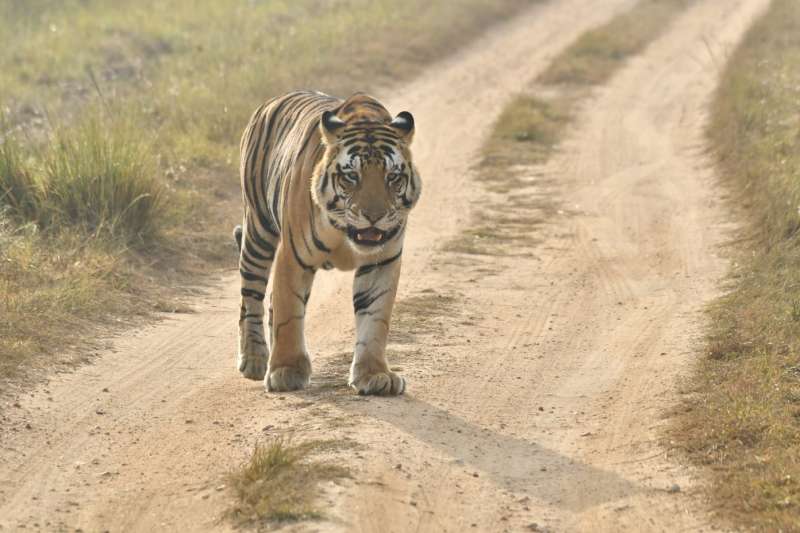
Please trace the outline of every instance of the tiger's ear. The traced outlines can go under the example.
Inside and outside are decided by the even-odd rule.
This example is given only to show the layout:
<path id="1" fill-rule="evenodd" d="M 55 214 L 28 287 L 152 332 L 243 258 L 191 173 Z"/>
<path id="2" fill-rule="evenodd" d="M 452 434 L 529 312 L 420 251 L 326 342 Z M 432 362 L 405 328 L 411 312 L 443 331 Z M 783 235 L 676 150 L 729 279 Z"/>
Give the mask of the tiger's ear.
<path id="1" fill-rule="evenodd" d="M 400 113 L 391 121 L 390 126 L 399 133 L 401 138 L 406 144 L 410 144 L 413 138 L 414 130 L 414 119 L 411 113 L 404 111 Z"/>
<path id="2" fill-rule="evenodd" d="M 342 120 L 332 111 L 324 111 L 320 123 L 320 128 L 324 141 L 328 144 L 335 144 L 337 139 L 337 133 L 335 133 L 347 124 Z"/>

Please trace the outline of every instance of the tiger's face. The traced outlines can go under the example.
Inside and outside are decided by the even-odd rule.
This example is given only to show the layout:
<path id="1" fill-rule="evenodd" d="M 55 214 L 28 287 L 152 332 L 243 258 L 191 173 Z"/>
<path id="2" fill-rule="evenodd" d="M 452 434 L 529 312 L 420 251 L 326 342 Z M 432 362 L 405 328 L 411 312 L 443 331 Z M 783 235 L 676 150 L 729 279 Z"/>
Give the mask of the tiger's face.
<path id="1" fill-rule="evenodd" d="M 326 151 L 315 178 L 313 195 L 316 202 L 334 226 L 345 233 L 350 243 L 357 252 L 366 254 L 373 253 L 402 234 L 410 211 L 418 200 L 421 190 L 421 182 L 412 162 L 409 147 L 414 131 L 413 116 L 405 111 L 392 120 L 366 120 L 362 117 L 346 122 L 332 112 L 325 112 L 322 117 L 321 128 Z"/>

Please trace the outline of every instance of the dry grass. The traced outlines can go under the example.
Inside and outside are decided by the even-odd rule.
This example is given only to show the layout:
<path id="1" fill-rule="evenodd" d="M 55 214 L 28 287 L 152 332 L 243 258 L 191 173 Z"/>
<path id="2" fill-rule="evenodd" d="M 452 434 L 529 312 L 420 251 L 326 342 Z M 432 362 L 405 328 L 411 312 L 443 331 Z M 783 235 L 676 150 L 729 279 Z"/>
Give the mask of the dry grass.
<path id="1" fill-rule="evenodd" d="M 561 138 L 565 127 L 569 124 L 575 103 L 573 99 L 561 96 L 548 98 L 543 98 L 528 94 L 522 94 L 517 96 L 505 107 L 495 123 L 491 137 L 484 147 L 482 166 L 487 171 L 493 166 L 500 166 L 504 170 L 515 165 L 530 165 L 544 162 L 548 159 Z M 487 177 L 494 182 L 501 180 L 505 172 L 489 172 Z"/>
<path id="2" fill-rule="evenodd" d="M 265 444 L 256 445 L 251 457 L 227 477 L 238 503 L 228 514 L 239 525 L 256 525 L 274 522 L 283 522 L 322 518 L 323 514 L 314 505 L 318 492 L 318 483 L 349 477 L 349 471 L 343 467 L 310 460 L 312 454 L 341 447 L 341 443 L 332 441 L 316 441 L 299 444 L 293 444 L 285 438 L 277 438 Z"/>
<path id="3" fill-rule="evenodd" d="M 571 45 L 555 59 L 539 78 L 540 83 L 551 84 L 592 85 L 602 84 L 631 56 L 638 54 L 664 30 L 673 16 L 690 4 L 692 0 L 642 0 L 630 10 L 616 17 L 604 25 L 583 34 Z"/>
<path id="4" fill-rule="evenodd" d="M 40 230 L 49 231 L 52 237 L 63 228 L 78 230 L 90 237 L 104 237 L 123 245 L 148 242 L 165 224 L 165 186 L 156 178 L 155 163 L 150 145 L 139 131 L 123 120 L 105 118 L 99 113 L 89 112 L 84 118 L 68 126 L 55 129 L 48 141 L 33 149 L 26 150 L 14 134 L 8 134 L 0 144 L 0 205 L 4 205 L 9 216 L 20 225 L 33 224 Z"/>
<path id="5" fill-rule="evenodd" d="M 198 271 L 190 257 L 177 264 L 174 256 L 192 245 L 211 248 L 201 235 L 192 243 L 182 241 L 191 237 L 178 236 L 168 243 L 154 242 L 144 251 L 132 249 L 105 238 L 95 238 L 79 230 L 66 228 L 57 232 L 41 231 L 33 224 L 21 226 L 10 222 L 8 216 L 0 215 L 0 363 L 0 390 L 8 392 L 22 385 L 12 383 L 26 376 L 51 374 L 55 367 L 81 361 L 85 352 L 96 345 L 92 340 L 95 334 L 113 327 L 132 325 L 156 312 L 188 312 L 182 300 L 196 292 L 187 287 L 186 273 Z M 216 260 L 208 255 L 202 263 Z"/>
<path id="6" fill-rule="evenodd" d="M 570 118 L 566 99 L 544 100 L 524 93 L 516 97 L 506 106 L 493 127 L 492 134 L 484 146 L 482 159 L 476 170 L 479 182 L 487 192 L 487 196 L 476 209 L 471 224 L 443 246 L 443 250 L 458 254 L 491 256 L 508 255 L 522 256 L 530 254 L 530 247 L 537 242 L 536 229 L 554 209 L 552 202 L 542 198 L 542 192 L 533 187 L 543 185 L 531 177 L 532 165 L 544 162 L 554 150 Z"/>
<path id="7" fill-rule="evenodd" d="M 27 163 L 27 155 L 19 142 L 14 137 L 6 137 L 0 144 L 0 205 L 7 216 L 13 216 L 16 222 L 23 222 L 35 219 L 41 207 L 42 191 Z"/>
<path id="8" fill-rule="evenodd" d="M 82 333 L 90 332 L 88 318 L 103 317 L 106 324 L 121 313 L 140 313 L 146 310 L 143 300 L 128 297 L 129 293 L 136 289 L 137 281 L 141 279 L 120 261 L 119 255 L 78 233 L 61 233 L 53 245 L 53 238 L 38 234 L 33 226 L 13 230 L 7 221 L 0 225 L 0 302 L 0 376 L 7 380 L 17 375 L 21 368 L 50 370 L 55 361 L 49 354 L 63 351 L 72 347 Z"/>
<path id="9" fill-rule="evenodd" d="M 767 14 L 751 29 L 726 68 L 713 105 L 709 136 L 718 156 L 724 184 L 731 192 L 730 208 L 743 214 L 747 223 L 732 251 L 736 262 L 728 284 L 728 292 L 710 310 L 712 325 L 708 340 L 708 356 L 702 360 L 689 402 L 675 429 L 675 440 L 685 446 L 694 460 L 707 468 L 713 482 L 708 493 L 720 516 L 738 525 L 760 531 L 800 531 L 800 268 L 800 135 L 800 10 L 795 0 L 775 0 Z"/>
<path id="10" fill-rule="evenodd" d="M 539 0 L 451 1 L 327 0 L 244 2 L 234 0 L 164 3 L 156 0 L 108 2 L 96 0 L 14 0 L 0 4 L 0 34 L 8 37 L 0 51 L 0 112 L 8 118 L 0 131 L 0 281 L 3 297 L 0 303 L 0 379 L 24 376 L 85 338 L 90 324 L 115 323 L 119 317 L 151 310 L 181 308 L 174 300 L 194 271 L 232 264 L 229 228 L 240 215 L 236 166 L 238 138 L 250 112 L 268 97 L 290 89 L 308 87 L 343 94 L 409 78 L 425 64 L 446 55 L 482 32 L 488 23 L 507 17 Z"/>

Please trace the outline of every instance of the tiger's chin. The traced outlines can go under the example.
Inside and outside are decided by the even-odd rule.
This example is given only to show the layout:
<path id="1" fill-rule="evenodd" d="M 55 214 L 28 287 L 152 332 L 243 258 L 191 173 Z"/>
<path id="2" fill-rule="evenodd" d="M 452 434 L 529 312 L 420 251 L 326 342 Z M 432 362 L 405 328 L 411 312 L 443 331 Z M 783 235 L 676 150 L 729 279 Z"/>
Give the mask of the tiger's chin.
<path id="1" fill-rule="evenodd" d="M 374 227 L 359 229 L 352 226 L 347 226 L 347 236 L 350 243 L 357 252 L 364 254 L 373 254 L 381 250 L 383 246 L 397 236 L 401 228 L 401 224 L 389 230 L 385 231 Z"/>

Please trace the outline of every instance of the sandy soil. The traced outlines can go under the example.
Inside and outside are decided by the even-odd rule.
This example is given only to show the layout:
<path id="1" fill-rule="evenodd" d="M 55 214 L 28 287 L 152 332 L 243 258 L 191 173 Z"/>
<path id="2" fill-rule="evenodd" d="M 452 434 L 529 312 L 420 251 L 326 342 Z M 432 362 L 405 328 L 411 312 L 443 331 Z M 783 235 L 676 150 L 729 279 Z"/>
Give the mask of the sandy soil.
<path id="1" fill-rule="evenodd" d="M 266 394 L 260 384 L 241 379 L 234 367 L 238 298 L 235 272 L 224 274 L 190 314 L 168 316 L 164 321 L 114 340 L 114 348 L 74 373 L 55 376 L 46 386 L 11 401 L 3 410 L 0 437 L 0 528 L 59 530 L 230 530 L 223 515 L 232 500 L 224 484 L 224 473 L 246 458 L 255 442 L 273 435 L 343 439 L 353 445 L 331 458 L 351 468 L 353 479 L 325 484 L 322 506 L 328 520 L 289 526 L 295 530 L 390 531 L 693 531 L 711 529 L 691 471 L 669 453 L 662 431 L 668 409 L 677 402 L 679 379 L 690 371 L 703 321 L 699 310 L 715 293 L 726 264 L 717 255 L 725 224 L 701 141 L 706 107 L 722 61 L 767 0 L 700 0 L 642 55 L 636 58 L 585 106 L 561 152 L 545 167 L 525 169 L 531 186 L 516 192 L 541 199 L 540 222 L 523 245 L 489 257 L 442 250 L 469 221 L 470 208 L 484 197 L 470 170 L 482 141 L 503 105 L 547 64 L 549 59 L 585 29 L 605 21 L 633 1 L 562 0 L 535 7 L 407 86 L 377 94 L 392 110 L 412 109 L 417 121 L 416 156 L 426 187 L 408 235 L 391 361 L 409 380 L 407 396 L 390 399 L 357 397 L 344 386 L 353 335 L 349 274 L 318 275 L 306 324 L 316 372 L 310 390 L 284 395 Z"/>

